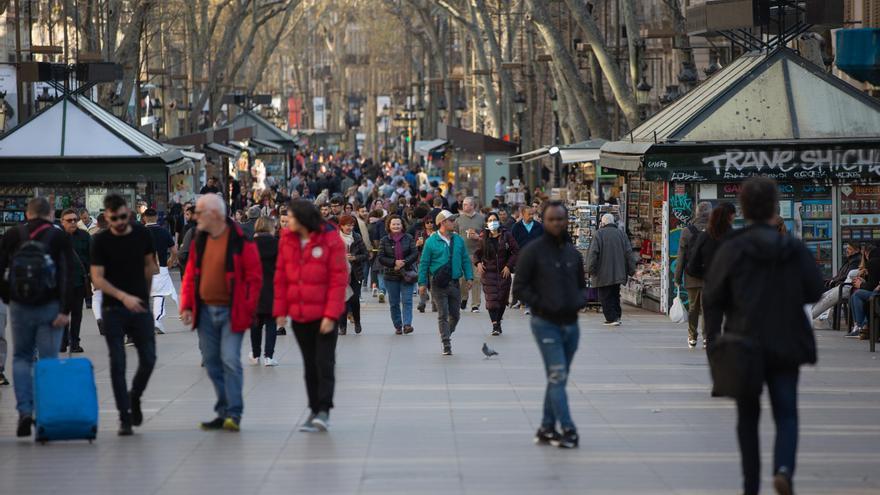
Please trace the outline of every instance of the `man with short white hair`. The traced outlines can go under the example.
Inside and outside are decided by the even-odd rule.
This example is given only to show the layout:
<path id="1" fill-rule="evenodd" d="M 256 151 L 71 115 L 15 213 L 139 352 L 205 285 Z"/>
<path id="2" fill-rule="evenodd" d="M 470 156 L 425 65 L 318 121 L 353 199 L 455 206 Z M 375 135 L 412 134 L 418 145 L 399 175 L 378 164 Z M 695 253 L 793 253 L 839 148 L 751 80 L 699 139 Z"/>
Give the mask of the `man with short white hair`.
<path id="1" fill-rule="evenodd" d="M 262 268 L 256 245 L 246 235 L 240 226 L 226 216 L 226 207 L 221 198 L 215 195 L 207 195 L 199 198 L 196 207 L 197 229 L 181 288 L 181 321 L 199 332 L 199 345 L 206 370 L 214 386 L 217 397 L 215 406 L 216 418 L 211 421 L 201 423 L 201 429 L 239 431 L 243 408 L 243 374 L 241 362 L 241 348 L 244 332 L 249 329 L 255 315 L 262 284 Z"/>
<path id="2" fill-rule="evenodd" d="M 605 319 L 604 326 L 621 326 L 622 309 L 620 302 L 620 286 L 626 283 L 629 276 L 635 273 L 636 264 L 630 241 L 622 230 L 616 225 L 614 215 L 607 213 L 601 217 L 600 226 L 590 245 L 587 257 L 586 273 L 592 278 L 592 286 L 597 288 Z"/>
<path id="3" fill-rule="evenodd" d="M 456 230 L 464 239 L 468 255 L 472 260 L 476 250 L 479 246 L 480 238 L 480 234 L 485 228 L 485 217 L 476 209 L 476 200 L 472 197 L 466 197 L 462 202 L 462 207 L 461 212 L 456 221 Z M 481 287 L 479 275 L 475 270 L 470 290 L 468 290 L 468 284 L 460 283 L 461 295 L 461 310 L 465 310 L 468 302 L 469 291 L 472 305 L 471 312 L 478 313 L 481 302 Z"/>

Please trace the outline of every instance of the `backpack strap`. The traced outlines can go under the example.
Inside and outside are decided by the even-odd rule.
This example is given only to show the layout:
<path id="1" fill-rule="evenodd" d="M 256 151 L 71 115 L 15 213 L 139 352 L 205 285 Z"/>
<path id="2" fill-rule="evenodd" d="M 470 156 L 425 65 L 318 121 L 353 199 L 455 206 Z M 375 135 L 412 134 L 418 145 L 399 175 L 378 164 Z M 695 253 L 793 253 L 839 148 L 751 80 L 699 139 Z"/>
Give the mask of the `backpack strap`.
<path id="1" fill-rule="evenodd" d="M 40 234 L 50 228 L 52 228 L 50 224 L 43 224 L 28 235 L 29 239 L 32 240 L 36 239 Z"/>

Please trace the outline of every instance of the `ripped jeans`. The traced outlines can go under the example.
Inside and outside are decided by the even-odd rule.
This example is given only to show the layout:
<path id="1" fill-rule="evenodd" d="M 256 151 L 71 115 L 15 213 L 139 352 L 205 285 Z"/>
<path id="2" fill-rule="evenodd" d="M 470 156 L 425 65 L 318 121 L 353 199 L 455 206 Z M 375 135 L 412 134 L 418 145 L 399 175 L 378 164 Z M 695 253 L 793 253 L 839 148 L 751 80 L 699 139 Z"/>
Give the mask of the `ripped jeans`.
<path id="1" fill-rule="evenodd" d="M 579 327 L 577 322 L 569 324 L 560 325 L 536 316 L 531 317 L 531 328 L 543 358 L 547 379 L 547 386 L 545 394 L 542 427 L 549 428 L 555 428 L 557 421 L 562 430 L 576 429 L 569 411 L 567 394 L 565 389 L 572 360 L 577 349 L 579 338 Z"/>

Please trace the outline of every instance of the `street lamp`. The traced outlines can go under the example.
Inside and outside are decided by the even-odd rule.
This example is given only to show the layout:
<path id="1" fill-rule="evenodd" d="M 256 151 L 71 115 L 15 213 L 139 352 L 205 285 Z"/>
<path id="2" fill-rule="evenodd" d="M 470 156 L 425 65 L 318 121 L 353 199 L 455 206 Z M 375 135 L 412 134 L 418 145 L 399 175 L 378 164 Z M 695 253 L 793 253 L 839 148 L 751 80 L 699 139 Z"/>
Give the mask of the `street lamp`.
<path id="1" fill-rule="evenodd" d="M 445 98 L 441 98 L 438 103 L 438 111 L 441 122 L 445 122 L 448 114 L 448 110 Z"/>
<path id="2" fill-rule="evenodd" d="M 650 94 L 652 87 L 643 75 L 641 80 L 636 87 L 636 91 L 637 101 L 643 121 L 647 116 L 647 110 L 650 104 Z"/>
<path id="3" fill-rule="evenodd" d="M 518 114 L 523 114 L 526 110 L 526 104 L 527 102 L 525 97 L 522 92 L 518 92 L 514 100 L 515 108 L 515 112 Z"/>
<path id="4" fill-rule="evenodd" d="M 466 105 L 463 98 L 459 97 L 456 103 L 455 110 L 454 109 L 455 116 L 458 121 L 458 127 L 460 128 L 462 127 L 461 123 L 462 117 L 466 109 Z"/>
<path id="5" fill-rule="evenodd" d="M 389 124 L 388 120 L 389 112 L 389 107 L 386 103 L 382 109 L 381 114 L 384 124 L 384 149 L 387 150 L 388 146 L 388 142 Z"/>

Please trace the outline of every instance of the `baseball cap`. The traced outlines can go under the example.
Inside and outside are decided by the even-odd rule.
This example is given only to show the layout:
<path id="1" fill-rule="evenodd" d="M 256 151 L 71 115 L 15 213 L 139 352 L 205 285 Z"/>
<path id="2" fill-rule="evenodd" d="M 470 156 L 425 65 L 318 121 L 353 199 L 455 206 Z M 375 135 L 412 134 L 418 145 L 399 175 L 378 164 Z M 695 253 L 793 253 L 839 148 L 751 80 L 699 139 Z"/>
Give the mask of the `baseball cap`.
<path id="1" fill-rule="evenodd" d="M 442 222 L 448 219 L 454 219 L 458 216 L 447 210 L 442 210 L 436 215 L 435 224 L 439 226 Z"/>

